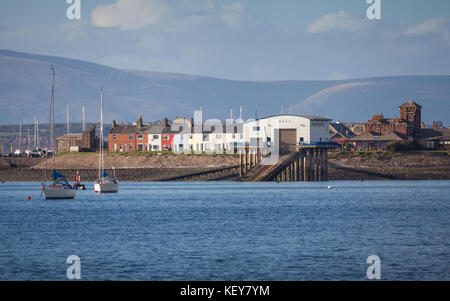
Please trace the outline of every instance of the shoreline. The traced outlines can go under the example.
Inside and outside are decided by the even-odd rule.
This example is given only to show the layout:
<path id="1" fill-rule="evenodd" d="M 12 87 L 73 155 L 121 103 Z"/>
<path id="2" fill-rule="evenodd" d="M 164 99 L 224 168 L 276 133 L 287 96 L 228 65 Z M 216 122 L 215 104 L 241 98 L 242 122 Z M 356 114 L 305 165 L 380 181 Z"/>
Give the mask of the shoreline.
<path id="1" fill-rule="evenodd" d="M 330 152 L 328 168 L 329 168 L 329 181 L 342 180 L 450 180 L 450 155 L 446 153 L 435 152 L 394 153 L 382 152 Z M 108 154 L 105 159 L 107 172 L 112 173 L 112 166 L 116 167 L 116 175 L 122 182 L 193 180 L 182 178 L 192 174 L 203 174 L 195 177 L 195 181 L 238 181 L 237 172 L 232 170 L 216 175 L 206 175 L 202 173 L 223 169 L 238 165 L 239 158 L 231 155 L 168 155 L 130 154 Z M 0 182 L 42 182 L 45 168 L 45 158 L 0 158 Z M 78 170 L 82 181 L 87 182 L 96 180 L 98 173 L 97 165 L 98 158 L 96 153 L 63 154 L 56 157 L 59 172 L 65 175 L 71 183 Z M 51 181 L 51 172 L 47 167 L 47 179 Z"/>

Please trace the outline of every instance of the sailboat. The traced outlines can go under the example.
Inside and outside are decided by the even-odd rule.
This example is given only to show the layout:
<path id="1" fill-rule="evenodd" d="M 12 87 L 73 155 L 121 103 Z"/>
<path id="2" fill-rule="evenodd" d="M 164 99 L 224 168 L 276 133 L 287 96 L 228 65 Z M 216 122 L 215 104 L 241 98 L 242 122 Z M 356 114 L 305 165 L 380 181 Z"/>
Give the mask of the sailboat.
<path id="1" fill-rule="evenodd" d="M 99 158 L 99 172 L 97 181 L 94 184 L 94 192 L 101 193 L 117 193 L 118 191 L 119 183 L 115 176 L 115 169 L 113 168 L 114 172 L 113 176 L 109 176 L 107 172 L 104 169 L 104 145 L 103 122 L 103 88 L 101 88 L 100 107 L 100 147 Z"/>
<path id="2" fill-rule="evenodd" d="M 53 66 L 51 66 L 52 76 L 51 106 L 50 109 L 50 144 L 53 151 L 52 158 L 53 158 L 53 162 L 52 177 L 53 181 L 51 184 L 47 184 L 46 182 L 42 184 L 42 191 L 46 199 L 73 199 L 76 194 L 76 189 L 69 184 L 64 175 L 61 174 L 56 171 L 55 160 L 55 154 L 54 150 L 55 144 L 54 121 L 54 102 L 55 104 L 54 95 L 54 87 L 55 71 Z"/>

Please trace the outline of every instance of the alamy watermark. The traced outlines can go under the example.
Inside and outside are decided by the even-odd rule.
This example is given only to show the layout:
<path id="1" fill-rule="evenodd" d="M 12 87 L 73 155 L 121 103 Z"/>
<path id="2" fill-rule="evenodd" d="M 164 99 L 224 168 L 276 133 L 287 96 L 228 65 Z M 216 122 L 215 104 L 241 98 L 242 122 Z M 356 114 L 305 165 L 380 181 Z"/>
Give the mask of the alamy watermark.
<path id="1" fill-rule="evenodd" d="M 80 20 L 81 18 L 81 0 L 66 0 L 66 3 L 71 5 L 67 8 L 66 13 L 66 15 L 67 19 L 72 20 Z"/>
<path id="2" fill-rule="evenodd" d="M 367 4 L 371 4 L 368 8 L 366 12 L 367 18 L 370 20 L 380 20 L 381 18 L 381 0 L 366 0 Z"/>
<path id="3" fill-rule="evenodd" d="M 367 268 L 366 275 L 369 280 L 377 280 L 381 279 L 381 261 L 379 256 L 375 255 L 370 255 L 367 259 L 367 264 L 369 264 L 371 265 Z"/>
<path id="4" fill-rule="evenodd" d="M 67 257 L 66 262 L 66 263 L 71 265 L 67 268 L 66 273 L 67 279 L 72 280 L 80 280 L 81 278 L 81 262 L 80 258 L 76 255 L 71 255 Z"/>

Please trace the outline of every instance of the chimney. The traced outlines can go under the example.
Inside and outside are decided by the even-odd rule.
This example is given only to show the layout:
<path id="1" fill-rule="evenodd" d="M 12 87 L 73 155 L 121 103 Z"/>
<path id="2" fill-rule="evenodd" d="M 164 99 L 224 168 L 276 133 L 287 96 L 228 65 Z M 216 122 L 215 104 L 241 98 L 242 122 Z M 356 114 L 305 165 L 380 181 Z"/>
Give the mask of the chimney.
<path id="1" fill-rule="evenodd" d="M 193 122 L 194 124 L 193 119 L 194 118 L 189 118 L 188 121 L 188 127 L 191 128 L 193 127 Z"/>
<path id="2" fill-rule="evenodd" d="M 116 126 L 116 121 L 114 120 L 112 120 L 112 128 L 115 128 Z"/>
<path id="3" fill-rule="evenodd" d="M 137 121 L 137 125 L 138 127 L 142 127 L 143 122 L 142 117 L 141 115 Z"/>
<path id="4" fill-rule="evenodd" d="M 162 124 L 163 127 L 168 127 L 168 121 L 167 117 L 163 119 Z"/>
<path id="5" fill-rule="evenodd" d="M 438 125 L 436 121 L 433 121 L 433 129 L 436 130 L 438 129 Z"/>

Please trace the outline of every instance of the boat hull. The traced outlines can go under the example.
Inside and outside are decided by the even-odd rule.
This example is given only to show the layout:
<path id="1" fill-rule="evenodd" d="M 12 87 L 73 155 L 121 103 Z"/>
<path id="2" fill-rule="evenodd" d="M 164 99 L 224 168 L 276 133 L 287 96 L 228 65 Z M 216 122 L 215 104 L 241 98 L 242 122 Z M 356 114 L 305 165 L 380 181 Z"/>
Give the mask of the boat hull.
<path id="1" fill-rule="evenodd" d="M 51 188 L 47 187 L 43 190 L 44 195 L 46 199 L 71 199 L 75 198 L 76 192 L 76 190 L 74 189 Z"/>
<path id="2" fill-rule="evenodd" d="M 94 191 L 98 193 L 117 193 L 118 191 L 119 184 L 117 183 L 94 183 Z"/>

